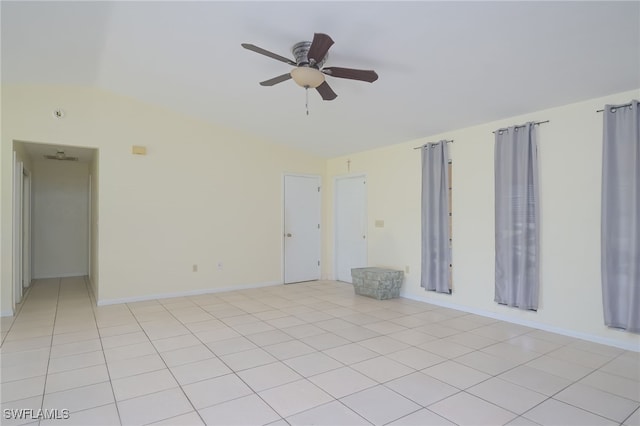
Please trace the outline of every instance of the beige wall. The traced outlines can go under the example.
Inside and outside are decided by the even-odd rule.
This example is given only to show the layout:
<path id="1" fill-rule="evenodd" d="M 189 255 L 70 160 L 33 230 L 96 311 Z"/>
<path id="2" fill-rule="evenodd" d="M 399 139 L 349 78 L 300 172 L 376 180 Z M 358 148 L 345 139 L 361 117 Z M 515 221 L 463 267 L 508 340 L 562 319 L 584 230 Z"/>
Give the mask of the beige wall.
<path id="1" fill-rule="evenodd" d="M 2 271 L 2 312 L 11 311 L 11 148 L 13 140 L 99 148 L 98 250 L 99 262 L 99 300 L 105 302 L 155 295 L 203 291 L 208 289 L 281 282 L 282 206 L 282 176 L 285 172 L 324 174 L 325 160 L 221 127 L 217 127 L 124 97 L 97 90 L 65 87 L 4 86 L 2 90 Z M 148 153 L 145 157 L 131 155 L 131 145 L 145 145 Z M 50 111 L 60 107 L 67 113 L 63 120 L 54 119 Z M 223 262 L 223 270 L 217 270 L 217 262 Z M 198 272 L 192 272 L 192 264 L 198 264 Z"/>
<path id="2" fill-rule="evenodd" d="M 408 297 L 454 305 L 467 310 L 544 327 L 627 347 L 640 348 L 640 336 L 608 329 L 603 324 L 600 278 L 600 206 L 602 135 L 602 115 L 595 112 L 606 103 L 623 103 L 640 96 L 640 91 L 632 91 L 449 132 L 384 148 L 354 154 L 330 160 L 327 167 L 327 189 L 325 211 L 328 220 L 325 258 L 332 259 L 333 177 L 347 173 L 347 160 L 351 160 L 351 173 L 367 173 L 369 235 L 368 258 L 371 266 L 385 266 L 404 270 L 409 267 L 402 293 Z M 541 220 L 541 282 L 540 309 L 536 314 L 494 304 L 494 155 L 493 130 L 510 125 L 543 120 L 551 121 L 539 127 L 539 161 Z M 456 139 L 450 147 L 453 164 L 453 294 L 449 296 L 425 291 L 420 287 L 420 200 L 421 160 L 420 151 L 412 148 L 439 139 Z M 385 228 L 373 227 L 376 219 L 384 220 Z M 333 276 L 332 271 L 326 270 L 327 276 Z"/>

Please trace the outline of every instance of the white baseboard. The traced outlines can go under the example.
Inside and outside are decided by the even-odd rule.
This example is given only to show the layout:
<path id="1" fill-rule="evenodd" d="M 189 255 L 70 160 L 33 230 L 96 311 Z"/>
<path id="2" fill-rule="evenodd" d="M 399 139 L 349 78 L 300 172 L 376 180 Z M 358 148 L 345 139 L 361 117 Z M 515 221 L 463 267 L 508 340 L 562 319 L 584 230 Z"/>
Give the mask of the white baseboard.
<path id="1" fill-rule="evenodd" d="M 60 274 L 41 276 L 36 276 L 32 277 L 32 280 L 41 279 L 63 278 L 78 277 L 88 276 L 86 272 L 77 272 L 75 273 L 70 273 Z"/>
<path id="2" fill-rule="evenodd" d="M 499 320 L 542 330 L 588 341 L 615 347 L 636 352 L 640 352 L 640 345 L 629 342 L 622 342 L 615 339 L 611 339 L 587 333 L 580 332 L 530 320 L 510 317 L 500 313 L 471 307 L 437 299 L 422 297 L 406 293 L 401 291 L 400 296 L 409 299 L 470 313 Z"/>
<path id="3" fill-rule="evenodd" d="M 146 295 L 126 298 L 98 300 L 97 305 L 99 306 L 103 306 L 115 304 L 130 303 L 161 299 L 181 297 L 203 295 L 238 290 L 253 289 L 271 286 L 282 285 L 283 283 L 279 281 L 273 281 L 271 282 L 258 283 L 216 288 L 211 288 L 196 290 L 181 292 Z"/>
<path id="4" fill-rule="evenodd" d="M 8 310 L 6 311 L 0 311 L 0 317 L 9 317 L 14 315 L 14 314 L 13 310 Z"/>

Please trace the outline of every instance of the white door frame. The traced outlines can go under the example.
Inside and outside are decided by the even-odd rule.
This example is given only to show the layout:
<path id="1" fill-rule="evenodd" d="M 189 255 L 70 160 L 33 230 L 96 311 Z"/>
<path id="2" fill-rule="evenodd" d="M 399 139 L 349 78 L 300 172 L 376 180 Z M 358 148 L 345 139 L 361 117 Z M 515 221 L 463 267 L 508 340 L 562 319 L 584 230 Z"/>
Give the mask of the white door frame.
<path id="1" fill-rule="evenodd" d="M 333 279 L 337 281 L 338 275 L 337 267 L 338 263 L 338 258 L 337 239 L 336 235 L 337 231 L 338 209 L 339 211 L 338 199 L 337 183 L 339 180 L 362 177 L 367 181 L 367 175 L 364 173 L 351 173 L 349 174 L 341 175 L 334 177 L 333 187 L 334 189 L 334 200 L 333 223 L 334 223 L 333 230 Z M 368 241 L 368 226 L 365 225 L 363 232 L 366 240 Z M 366 225 L 368 222 L 367 210 L 365 207 L 364 216 L 364 221 Z M 367 191 L 365 190 L 364 196 L 365 206 L 366 206 L 368 202 Z M 365 260 L 368 261 L 368 249 L 365 252 Z"/>
<path id="2" fill-rule="evenodd" d="M 23 167 L 23 197 L 22 226 L 22 248 L 23 257 L 22 262 L 23 270 L 22 274 L 23 288 L 27 288 L 30 286 L 32 279 L 32 231 L 33 227 L 32 212 L 32 183 L 31 174 L 28 169 Z"/>
<path id="3" fill-rule="evenodd" d="M 91 271 L 92 255 L 92 176 L 90 171 L 88 178 L 88 218 L 87 222 L 88 226 L 87 233 L 87 250 L 88 256 L 87 260 L 88 262 L 87 273 L 90 280 L 92 269 Z"/>
<path id="4" fill-rule="evenodd" d="M 12 300 L 14 313 L 15 311 L 15 306 L 21 302 L 22 296 L 22 276 L 23 272 L 22 265 L 22 236 L 23 184 L 23 171 L 24 167 L 22 162 L 18 160 L 15 150 L 13 153 L 13 204 L 14 208 L 13 215 L 12 239 L 13 251 L 13 272 L 12 276 L 13 282 L 13 296 Z"/>
<path id="5" fill-rule="evenodd" d="M 290 176 L 293 177 L 308 177 L 317 178 L 321 189 L 322 187 L 322 176 L 314 174 L 290 173 L 283 173 L 281 185 L 282 190 L 281 193 L 281 206 L 282 210 L 281 217 L 281 229 L 280 233 L 281 249 L 281 282 L 285 284 L 285 232 L 285 187 L 286 177 Z M 322 232 L 321 233 L 319 245 L 320 261 L 321 262 L 320 267 L 322 267 Z M 321 208 L 320 215 L 320 229 L 322 230 L 322 195 L 319 196 L 321 197 L 320 204 Z M 321 190 L 319 194 L 322 194 Z"/>

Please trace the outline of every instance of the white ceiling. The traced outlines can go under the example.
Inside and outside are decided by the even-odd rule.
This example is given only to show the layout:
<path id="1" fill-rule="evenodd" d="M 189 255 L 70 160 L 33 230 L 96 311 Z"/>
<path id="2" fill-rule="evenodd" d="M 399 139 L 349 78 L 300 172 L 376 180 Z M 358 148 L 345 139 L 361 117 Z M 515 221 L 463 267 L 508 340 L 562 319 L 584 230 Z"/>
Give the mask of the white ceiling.
<path id="1" fill-rule="evenodd" d="M 405 141 L 471 125 L 640 87 L 640 1 L 558 2 L 266 2 L 2 2 L 2 83 L 24 83 L 90 85 L 160 105 L 217 124 L 234 128 L 327 157 Z M 291 70 L 288 65 L 241 48 L 240 43 L 249 42 L 289 58 L 293 43 L 311 39 L 315 31 L 329 34 L 335 41 L 325 65 L 377 70 L 380 79 L 372 84 L 329 77 L 328 81 L 339 97 L 333 101 L 323 101 L 315 91 L 309 93 L 310 115 L 305 115 L 305 91 L 290 80 L 269 88 L 257 83 Z"/>

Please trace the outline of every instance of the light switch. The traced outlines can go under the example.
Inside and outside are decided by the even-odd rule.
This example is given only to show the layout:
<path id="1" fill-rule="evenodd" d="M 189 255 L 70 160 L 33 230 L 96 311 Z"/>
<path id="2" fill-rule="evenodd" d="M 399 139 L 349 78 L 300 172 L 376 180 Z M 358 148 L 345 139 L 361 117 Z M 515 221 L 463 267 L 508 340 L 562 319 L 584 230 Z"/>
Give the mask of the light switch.
<path id="1" fill-rule="evenodd" d="M 134 146 L 136 145 L 132 146 L 132 153 L 136 155 L 146 155 L 146 147 L 144 146 Z"/>
<path id="2" fill-rule="evenodd" d="M 384 220 L 375 220 L 375 227 L 379 228 L 383 228 L 384 226 Z"/>

